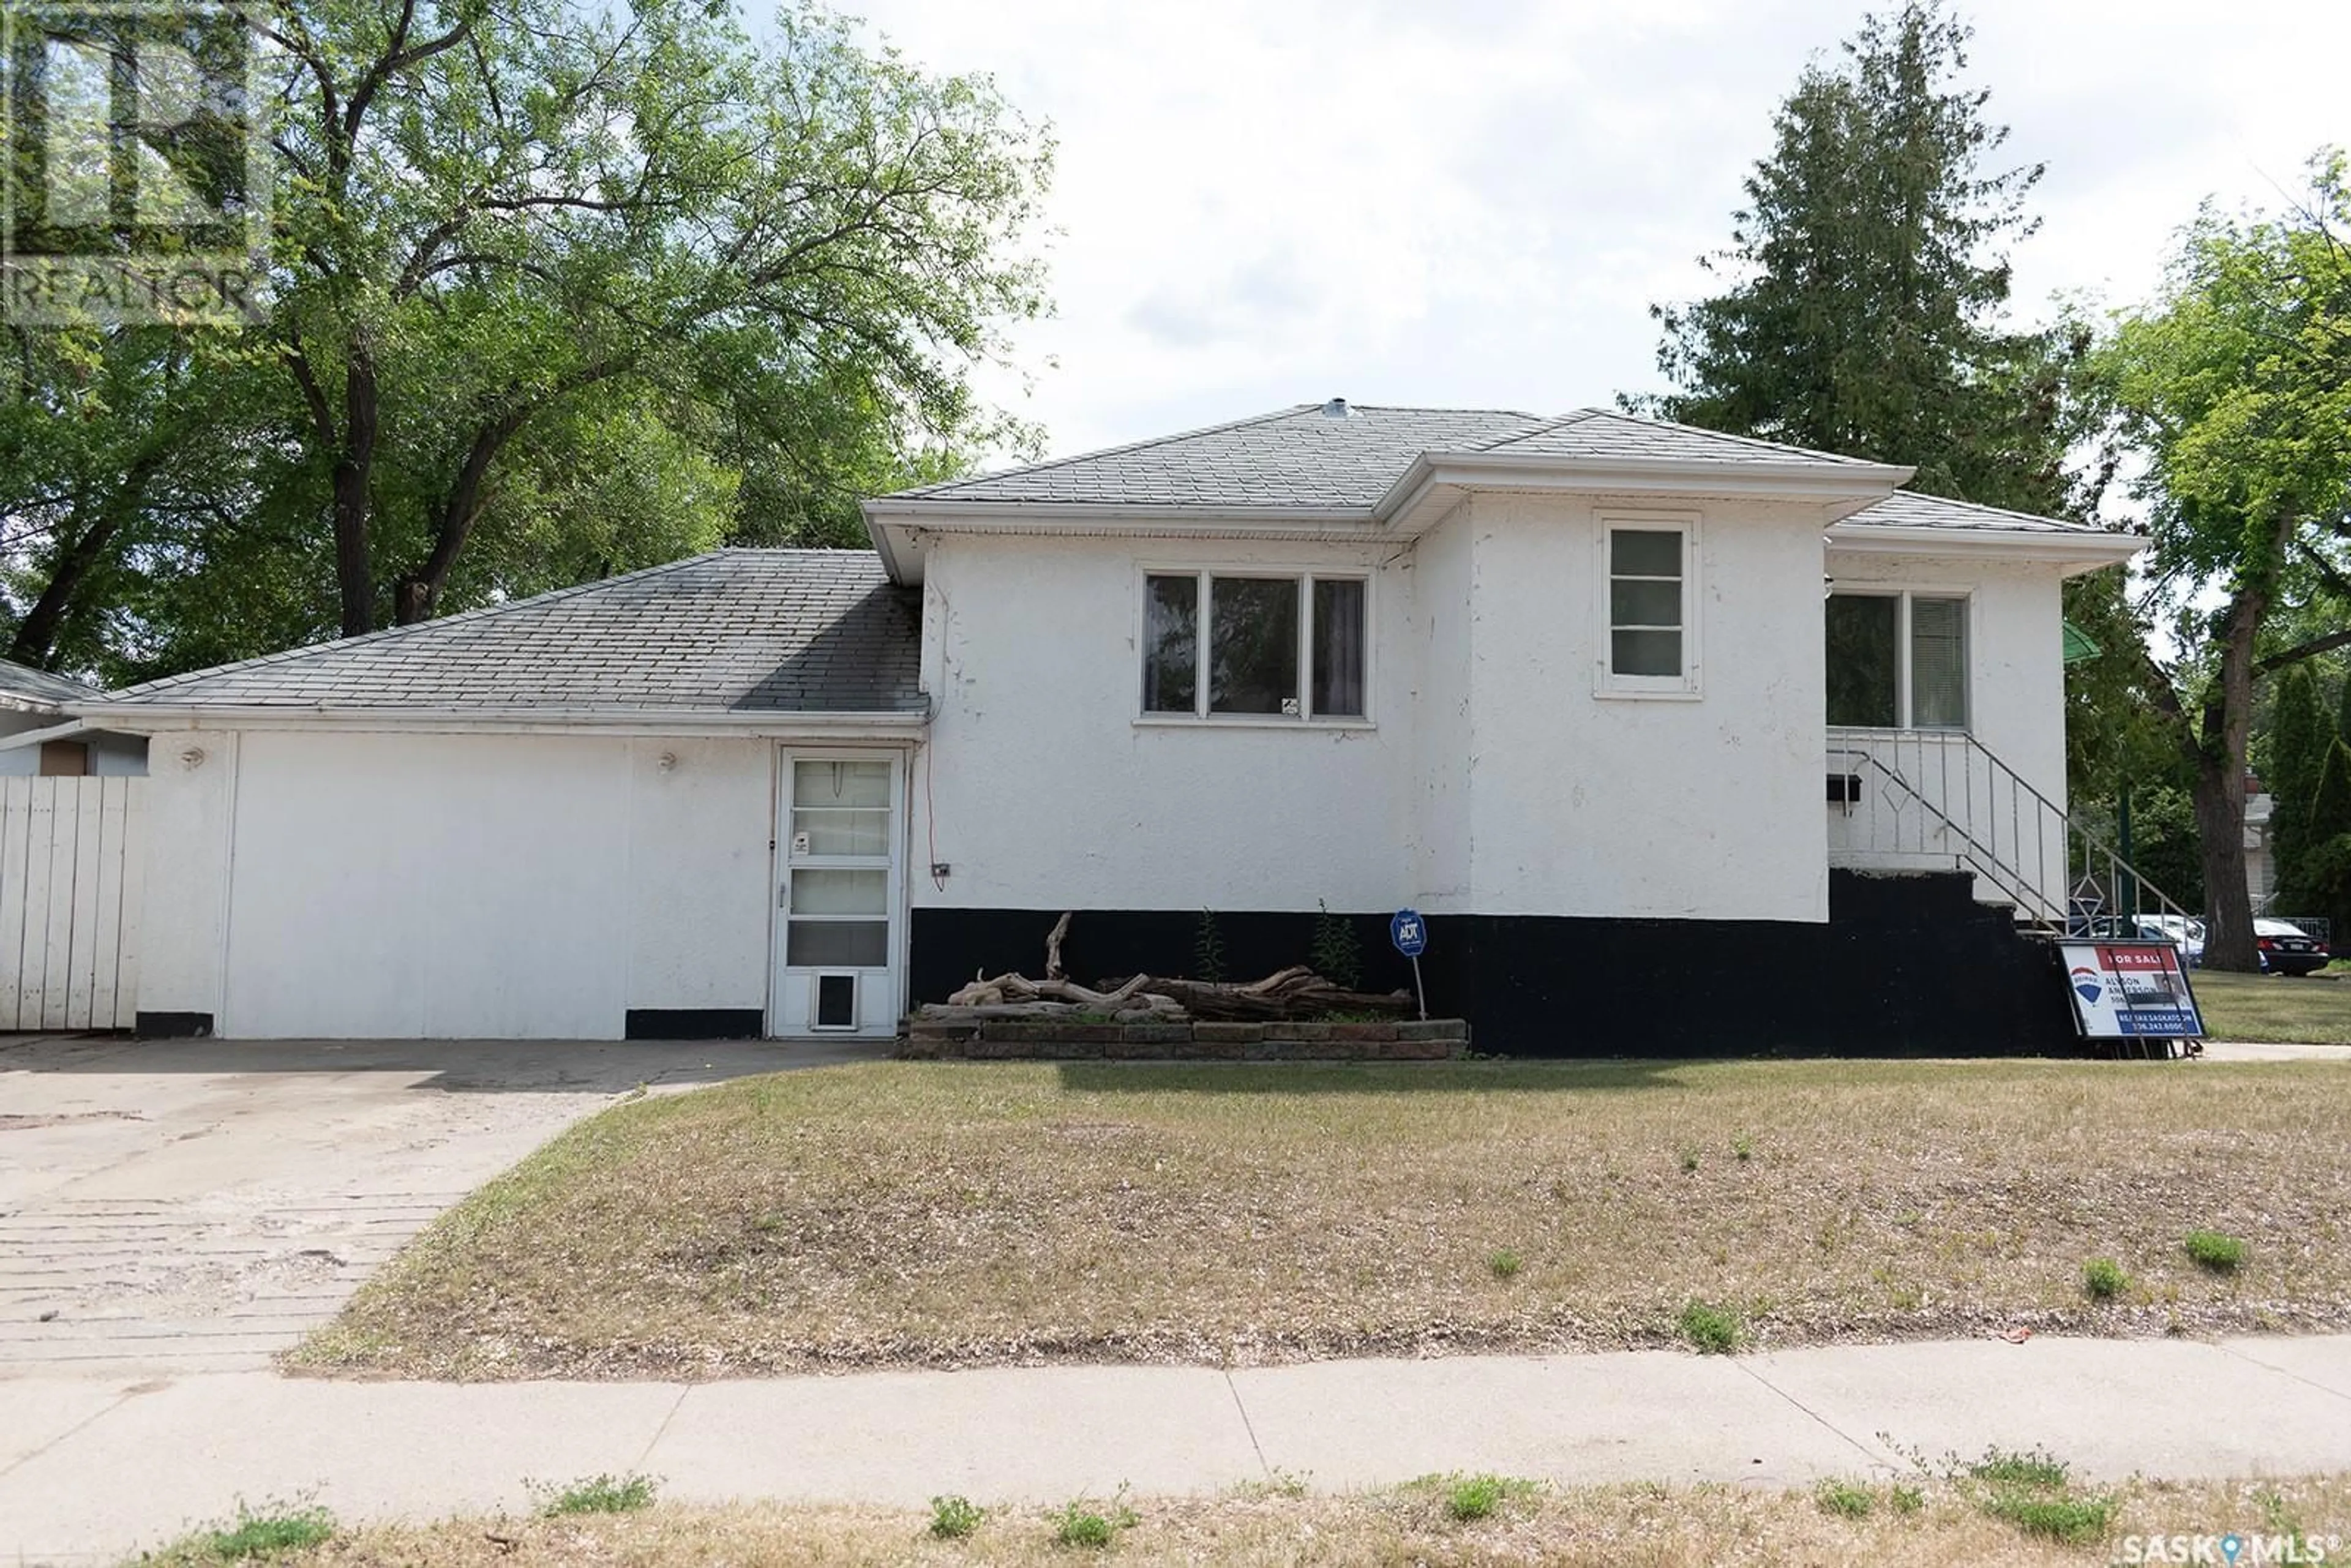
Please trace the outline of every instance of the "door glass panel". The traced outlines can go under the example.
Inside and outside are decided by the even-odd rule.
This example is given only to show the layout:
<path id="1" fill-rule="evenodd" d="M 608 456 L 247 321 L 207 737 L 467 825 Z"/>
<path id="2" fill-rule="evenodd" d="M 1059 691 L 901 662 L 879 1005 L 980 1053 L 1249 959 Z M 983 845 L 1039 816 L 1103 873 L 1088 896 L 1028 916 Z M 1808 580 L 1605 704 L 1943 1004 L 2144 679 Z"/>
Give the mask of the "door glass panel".
<path id="1" fill-rule="evenodd" d="M 887 808 L 890 804 L 890 765 L 887 761 L 831 760 L 804 759 L 795 761 L 792 800 L 795 808 Z"/>
<path id="2" fill-rule="evenodd" d="M 887 920 L 861 921 L 792 920 L 789 925 L 786 963 L 792 967 L 884 967 L 888 962 L 888 924 Z"/>
<path id="3" fill-rule="evenodd" d="M 1827 724 L 1843 727 L 1893 727 L 1898 724 L 1897 632 L 1900 601 L 1894 595 L 1832 594 L 1825 604 Z"/>
<path id="4" fill-rule="evenodd" d="M 882 857 L 889 852 L 888 810 L 796 810 L 792 815 L 792 852 L 796 855 Z"/>
<path id="5" fill-rule="evenodd" d="M 1918 597 L 1911 601 L 1912 725 L 1921 727 L 1966 727 L 1967 718 L 1966 600 Z"/>
<path id="6" fill-rule="evenodd" d="M 887 873 L 881 871 L 799 869 L 792 873 L 790 880 L 790 911 L 796 915 L 886 915 Z"/>

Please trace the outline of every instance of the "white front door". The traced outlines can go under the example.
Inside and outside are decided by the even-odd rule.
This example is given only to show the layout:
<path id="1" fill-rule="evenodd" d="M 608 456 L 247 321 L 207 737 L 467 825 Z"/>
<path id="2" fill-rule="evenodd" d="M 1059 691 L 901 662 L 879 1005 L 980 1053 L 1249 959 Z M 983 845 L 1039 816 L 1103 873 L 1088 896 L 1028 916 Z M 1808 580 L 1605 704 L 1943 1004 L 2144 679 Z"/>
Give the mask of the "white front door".
<path id="1" fill-rule="evenodd" d="M 894 1035 L 900 1014 L 900 956 L 903 947 L 904 768 L 896 752 L 792 750 L 781 755 L 775 966 L 768 1033 L 776 1037 L 840 1034 Z"/>

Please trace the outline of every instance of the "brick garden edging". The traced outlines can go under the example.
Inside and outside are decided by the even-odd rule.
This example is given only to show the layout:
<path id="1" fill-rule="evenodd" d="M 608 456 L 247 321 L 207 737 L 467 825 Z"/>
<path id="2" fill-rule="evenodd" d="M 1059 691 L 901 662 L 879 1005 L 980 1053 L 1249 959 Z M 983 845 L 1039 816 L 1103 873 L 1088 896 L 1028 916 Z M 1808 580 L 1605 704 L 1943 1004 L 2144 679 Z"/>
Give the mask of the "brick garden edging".
<path id="1" fill-rule="evenodd" d="M 1386 1022 L 1215 1022 L 1090 1023 L 1050 1019 L 1008 1019 L 980 1022 L 939 1022 L 910 1019 L 893 1054 L 909 1060 L 1110 1060 L 1323 1061 L 1434 1061 L 1467 1053 L 1469 1025 L 1463 1019 Z"/>

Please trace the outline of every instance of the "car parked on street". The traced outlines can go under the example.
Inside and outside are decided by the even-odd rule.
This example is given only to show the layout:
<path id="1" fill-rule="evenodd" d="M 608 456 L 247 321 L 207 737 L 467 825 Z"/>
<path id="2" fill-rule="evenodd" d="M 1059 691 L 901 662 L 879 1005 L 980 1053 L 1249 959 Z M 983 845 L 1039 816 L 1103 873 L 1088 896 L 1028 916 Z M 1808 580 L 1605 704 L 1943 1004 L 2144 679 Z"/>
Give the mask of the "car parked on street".
<path id="1" fill-rule="evenodd" d="M 2200 967 L 2205 946 L 2206 931 L 2203 920 L 2177 915 L 2142 915 L 2137 917 L 2137 935 L 2142 940 L 2168 941 L 2180 950 L 2182 960 L 2189 968 Z"/>
<path id="2" fill-rule="evenodd" d="M 2326 966 L 2331 956 L 2327 945 L 2287 920 L 2258 917 L 2253 923 L 2257 951 L 2263 972 L 2296 977 L 2307 976 Z"/>

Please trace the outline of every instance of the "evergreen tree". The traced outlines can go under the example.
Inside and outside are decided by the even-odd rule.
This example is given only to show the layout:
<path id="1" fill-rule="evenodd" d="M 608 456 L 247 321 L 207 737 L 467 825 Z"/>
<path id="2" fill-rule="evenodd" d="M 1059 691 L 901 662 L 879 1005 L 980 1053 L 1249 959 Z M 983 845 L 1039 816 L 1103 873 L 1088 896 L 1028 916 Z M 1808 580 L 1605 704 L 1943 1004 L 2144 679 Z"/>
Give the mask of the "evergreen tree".
<path id="1" fill-rule="evenodd" d="M 2309 891 L 2302 879 L 2310 811 L 2333 735 L 2319 701 L 2314 679 L 2306 664 L 2290 668 L 2281 679 L 2271 719 L 2264 781 L 2273 798 L 2271 839 L 2280 906 L 2292 913 L 2308 901 Z"/>
<path id="2" fill-rule="evenodd" d="M 2304 913 L 2324 914 L 2330 919 L 2335 934 L 2351 933 L 2351 747 L 2338 737 L 2328 739 L 2316 791 L 2312 800 L 2306 826 L 2301 875 L 2311 908 Z"/>
<path id="3" fill-rule="evenodd" d="M 2039 164 L 1983 171 L 2009 133 L 1985 119 L 1986 90 L 1961 85 L 1970 29 L 1935 0 L 1909 0 L 1890 15 L 1867 17 L 1835 64 L 1809 66 L 1774 120 L 1775 147 L 1749 177 L 1730 249 L 1705 263 L 1736 278 L 1725 292 L 1692 304 L 1652 308 L 1664 329 L 1658 368 L 1679 391 L 1627 405 L 1692 424 L 1917 466 L 1915 489 L 2038 512 L 2064 509 L 2067 413 L 2062 362 L 2087 344 L 2001 327 L 2011 277 L 2002 245 L 2032 232 L 2022 202 L 2043 172 Z"/>

